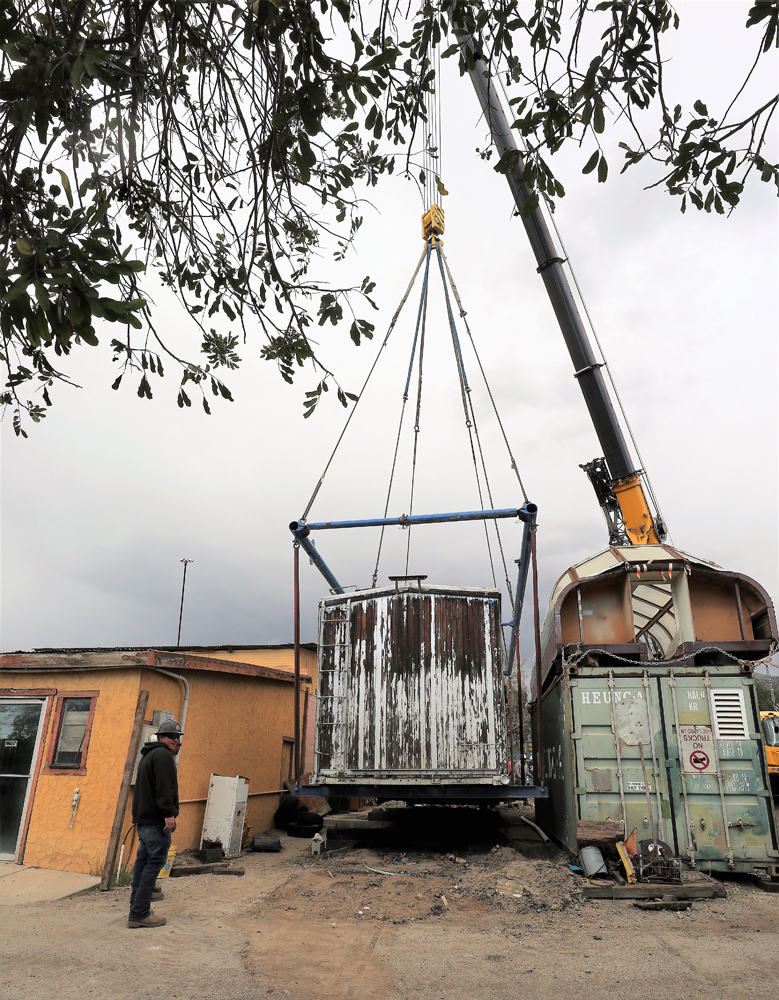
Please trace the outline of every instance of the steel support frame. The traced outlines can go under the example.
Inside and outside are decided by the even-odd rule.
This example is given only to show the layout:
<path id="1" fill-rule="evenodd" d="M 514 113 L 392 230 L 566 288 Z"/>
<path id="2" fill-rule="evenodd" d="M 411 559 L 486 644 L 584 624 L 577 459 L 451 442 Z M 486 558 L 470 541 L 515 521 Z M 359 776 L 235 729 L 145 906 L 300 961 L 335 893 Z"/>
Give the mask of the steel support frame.
<path id="1" fill-rule="evenodd" d="M 310 535 L 310 531 L 362 527 L 409 526 L 433 523 L 453 523 L 469 521 L 517 518 L 526 523 L 536 520 L 537 506 L 531 503 L 526 503 L 520 508 L 465 511 L 418 515 L 404 515 L 394 518 L 382 518 L 342 521 L 307 523 L 303 521 L 294 521 L 288 524 L 295 540 L 304 549 L 325 579 L 334 593 L 339 594 L 346 592 L 318 552 Z"/>
<path id="2" fill-rule="evenodd" d="M 341 797 L 358 797 L 371 799 L 400 800 L 412 800 L 418 802 L 434 802 L 458 800 L 475 803 L 488 801 L 497 802 L 516 799 L 548 797 L 548 787 L 533 785 L 468 785 L 442 784 L 347 784 L 295 785 L 292 793 L 300 796 Z"/>

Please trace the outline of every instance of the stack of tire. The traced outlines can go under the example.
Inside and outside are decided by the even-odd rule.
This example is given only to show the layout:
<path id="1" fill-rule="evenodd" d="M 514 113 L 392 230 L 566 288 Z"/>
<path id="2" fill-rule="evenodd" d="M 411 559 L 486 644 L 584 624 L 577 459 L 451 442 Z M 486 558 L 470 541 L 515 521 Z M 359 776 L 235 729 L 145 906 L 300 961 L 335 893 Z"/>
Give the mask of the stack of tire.
<path id="1" fill-rule="evenodd" d="M 323 828 L 324 822 L 323 817 L 315 813 L 310 812 L 306 805 L 302 804 L 298 795 L 287 794 L 282 797 L 279 807 L 274 816 L 274 827 L 287 832 L 289 836 L 300 838 L 311 838 Z"/>

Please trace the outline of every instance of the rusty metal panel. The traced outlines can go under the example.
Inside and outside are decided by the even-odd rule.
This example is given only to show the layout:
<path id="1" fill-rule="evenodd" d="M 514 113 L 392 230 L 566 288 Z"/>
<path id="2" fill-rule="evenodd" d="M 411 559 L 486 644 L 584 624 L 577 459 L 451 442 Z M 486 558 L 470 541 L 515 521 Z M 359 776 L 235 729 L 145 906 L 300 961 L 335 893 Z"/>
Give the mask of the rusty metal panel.
<path id="1" fill-rule="evenodd" d="M 378 781 L 417 783 L 506 783 L 508 769 L 500 623 L 500 593 L 496 590 L 406 585 L 329 598 L 320 603 L 319 632 L 319 675 L 314 781 L 318 783 Z"/>

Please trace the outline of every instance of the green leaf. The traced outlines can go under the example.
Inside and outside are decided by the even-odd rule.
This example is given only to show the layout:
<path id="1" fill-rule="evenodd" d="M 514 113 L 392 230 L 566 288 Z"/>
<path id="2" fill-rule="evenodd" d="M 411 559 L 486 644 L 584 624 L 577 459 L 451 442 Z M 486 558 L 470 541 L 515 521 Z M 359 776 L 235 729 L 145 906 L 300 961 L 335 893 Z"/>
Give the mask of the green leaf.
<path id="1" fill-rule="evenodd" d="M 396 51 L 393 49 L 386 49 L 371 59 L 360 68 L 360 73 L 362 74 L 370 70 L 378 69 L 390 65 L 394 65 L 396 58 Z"/>
<path id="2" fill-rule="evenodd" d="M 608 165 L 606 159 L 602 155 L 598 165 L 598 182 L 603 184 L 606 180 L 608 175 Z"/>
<path id="3" fill-rule="evenodd" d="M 603 133 L 605 129 L 605 121 L 604 110 L 602 104 L 597 104 L 594 110 L 593 119 L 593 127 L 595 132 L 599 134 Z"/>
<path id="4" fill-rule="evenodd" d="M 598 163 L 600 156 L 600 150 L 596 150 L 592 155 L 582 170 L 582 174 L 588 174 L 592 172 L 595 168 Z"/>

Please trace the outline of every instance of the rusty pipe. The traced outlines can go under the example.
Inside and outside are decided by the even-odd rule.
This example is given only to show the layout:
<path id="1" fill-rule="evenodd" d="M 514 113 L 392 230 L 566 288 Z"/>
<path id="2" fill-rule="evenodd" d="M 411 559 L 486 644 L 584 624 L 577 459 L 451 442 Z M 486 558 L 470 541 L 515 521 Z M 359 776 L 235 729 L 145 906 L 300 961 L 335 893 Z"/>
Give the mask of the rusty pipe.
<path id="1" fill-rule="evenodd" d="M 295 782 L 299 782 L 300 772 L 300 605 L 299 582 L 299 555 L 300 543 L 296 541 L 293 545 L 293 589 L 294 597 L 293 601 L 294 613 L 294 726 Z"/>

